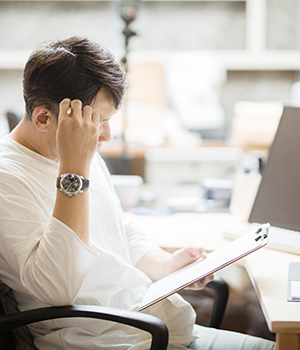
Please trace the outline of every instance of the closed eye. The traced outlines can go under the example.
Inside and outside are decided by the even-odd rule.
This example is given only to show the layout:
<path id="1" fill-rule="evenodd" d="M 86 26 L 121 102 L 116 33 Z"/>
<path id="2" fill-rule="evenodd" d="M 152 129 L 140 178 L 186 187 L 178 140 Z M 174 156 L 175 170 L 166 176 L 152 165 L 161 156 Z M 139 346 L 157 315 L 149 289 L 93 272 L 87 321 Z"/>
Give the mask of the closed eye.
<path id="1" fill-rule="evenodd" d="M 101 119 L 100 122 L 102 124 L 110 120 L 110 118 L 105 118 L 107 119 Z"/>

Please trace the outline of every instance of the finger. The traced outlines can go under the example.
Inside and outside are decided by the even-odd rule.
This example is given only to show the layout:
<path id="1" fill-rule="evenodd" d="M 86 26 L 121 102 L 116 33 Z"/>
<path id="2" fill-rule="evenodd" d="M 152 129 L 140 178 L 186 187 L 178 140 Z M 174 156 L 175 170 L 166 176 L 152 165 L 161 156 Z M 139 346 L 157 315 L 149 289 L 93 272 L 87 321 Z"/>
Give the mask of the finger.
<path id="1" fill-rule="evenodd" d="M 92 118 L 93 110 L 91 106 L 85 106 L 82 111 L 82 115 L 84 119 L 88 120 L 92 120 Z"/>
<path id="2" fill-rule="evenodd" d="M 79 118 L 83 117 L 82 116 L 82 102 L 80 100 L 76 99 L 71 101 L 72 117 Z"/>
<path id="3" fill-rule="evenodd" d="M 213 274 L 207 276 L 203 279 L 202 280 L 202 284 L 203 282 L 204 286 L 213 280 L 214 276 Z"/>
<path id="4" fill-rule="evenodd" d="M 192 284 L 187 287 L 186 288 L 186 289 L 195 290 L 200 290 L 204 289 L 205 285 L 202 280 L 200 280 Z"/>
<path id="5" fill-rule="evenodd" d="M 205 285 L 204 280 L 200 280 L 200 281 L 195 282 L 193 286 L 194 288 L 200 290 L 204 289 L 204 288 L 206 284 Z"/>
<path id="6" fill-rule="evenodd" d="M 210 274 L 210 275 L 205 278 L 207 278 L 209 282 L 213 280 L 214 278 L 214 274 Z"/>
<path id="7" fill-rule="evenodd" d="M 186 250 L 192 257 L 200 258 L 203 257 L 201 258 L 206 258 L 207 256 L 206 251 L 201 247 L 197 248 L 193 247 L 187 247 Z"/>
<path id="8" fill-rule="evenodd" d="M 203 279 L 202 280 L 202 281 L 205 287 L 209 282 L 211 282 L 213 280 L 214 276 L 212 273 L 211 275 L 207 276 Z"/>
<path id="9" fill-rule="evenodd" d="M 67 98 L 66 98 L 60 102 L 59 109 L 59 118 L 63 116 L 66 116 L 68 113 L 67 112 L 70 107 L 71 100 Z"/>
<path id="10" fill-rule="evenodd" d="M 101 119 L 99 114 L 94 112 L 92 114 L 92 120 L 98 127 L 101 123 Z"/>
<path id="11" fill-rule="evenodd" d="M 207 284 L 213 280 L 214 276 L 212 273 L 211 275 L 209 275 L 202 279 L 194 283 L 190 286 L 191 289 L 195 289 L 200 290 L 204 289 Z"/>

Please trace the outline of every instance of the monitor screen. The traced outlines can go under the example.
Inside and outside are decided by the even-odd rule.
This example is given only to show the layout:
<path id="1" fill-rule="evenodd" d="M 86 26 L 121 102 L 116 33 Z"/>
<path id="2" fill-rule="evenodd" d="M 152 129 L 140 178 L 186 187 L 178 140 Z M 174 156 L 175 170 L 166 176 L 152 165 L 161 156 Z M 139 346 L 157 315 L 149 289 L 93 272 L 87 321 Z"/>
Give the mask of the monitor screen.
<path id="1" fill-rule="evenodd" d="M 249 218 L 249 222 L 254 222 L 261 223 L 268 222 L 273 226 L 300 231 L 300 108 L 294 107 L 284 107 L 277 131 L 270 149 L 268 159 L 264 168 L 260 185 Z"/>

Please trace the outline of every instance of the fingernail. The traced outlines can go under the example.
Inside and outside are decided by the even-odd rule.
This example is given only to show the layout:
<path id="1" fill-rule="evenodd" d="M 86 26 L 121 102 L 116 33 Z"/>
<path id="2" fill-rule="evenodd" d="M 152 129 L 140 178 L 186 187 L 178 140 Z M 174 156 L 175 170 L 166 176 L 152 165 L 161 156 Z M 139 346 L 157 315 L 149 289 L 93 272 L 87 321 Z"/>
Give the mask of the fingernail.
<path id="1" fill-rule="evenodd" d="M 72 111 L 72 107 L 70 106 L 69 106 L 66 113 L 69 115 L 71 115 Z"/>

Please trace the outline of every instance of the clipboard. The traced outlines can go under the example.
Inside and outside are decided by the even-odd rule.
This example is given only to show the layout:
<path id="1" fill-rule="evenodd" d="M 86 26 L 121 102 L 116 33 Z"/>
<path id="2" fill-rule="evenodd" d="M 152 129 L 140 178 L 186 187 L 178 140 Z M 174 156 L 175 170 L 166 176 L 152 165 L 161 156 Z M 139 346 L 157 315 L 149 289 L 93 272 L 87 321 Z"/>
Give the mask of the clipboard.
<path id="1" fill-rule="evenodd" d="M 248 255 L 265 246 L 266 246 L 270 227 L 270 224 L 262 224 L 259 228 L 244 235 L 238 238 L 224 246 L 208 254 L 206 259 L 201 258 L 190 264 L 151 284 L 144 297 L 142 302 L 139 307 L 139 312 L 167 297 L 177 292 L 195 282 L 227 266 Z"/>

